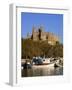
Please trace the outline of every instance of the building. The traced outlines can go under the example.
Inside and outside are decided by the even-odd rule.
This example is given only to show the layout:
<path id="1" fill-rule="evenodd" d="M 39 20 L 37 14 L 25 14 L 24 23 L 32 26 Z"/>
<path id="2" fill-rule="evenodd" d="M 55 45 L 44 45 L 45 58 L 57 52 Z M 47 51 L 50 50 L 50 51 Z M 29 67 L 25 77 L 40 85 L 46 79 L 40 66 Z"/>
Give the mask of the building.
<path id="1" fill-rule="evenodd" d="M 49 43 L 47 44 L 54 45 L 57 43 L 55 42 L 59 42 L 59 40 L 57 36 L 50 32 L 45 32 L 43 28 L 44 27 L 40 27 L 37 29 L 34 27 L 33 26 L 32 32 L 31 39 L 35 41 L 41 40 L 42 41 L 47 41 Z"/>

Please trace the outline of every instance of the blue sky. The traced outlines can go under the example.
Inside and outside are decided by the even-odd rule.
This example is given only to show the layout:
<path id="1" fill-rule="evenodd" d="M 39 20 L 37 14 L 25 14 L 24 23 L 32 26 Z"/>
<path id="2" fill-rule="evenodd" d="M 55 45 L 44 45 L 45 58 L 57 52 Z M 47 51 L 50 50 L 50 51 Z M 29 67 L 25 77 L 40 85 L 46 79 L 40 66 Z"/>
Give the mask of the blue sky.
<path id="1" fill-rule="evenodd" d="M 21 37 L 23 37 L 23 38 L 27 36 L 27 33 L 30 33 L 31 35 L 32 31 L 32 27 L 34 26 L 38 28 L 39 26 L 43 26 L 46 32 L 51 32 L 58 36 L 60 40 L 61 43 L 63 43 L 63 14 L 51 14 L 37 13 L 32 13 L 22 12 L 21 15 Z"/>

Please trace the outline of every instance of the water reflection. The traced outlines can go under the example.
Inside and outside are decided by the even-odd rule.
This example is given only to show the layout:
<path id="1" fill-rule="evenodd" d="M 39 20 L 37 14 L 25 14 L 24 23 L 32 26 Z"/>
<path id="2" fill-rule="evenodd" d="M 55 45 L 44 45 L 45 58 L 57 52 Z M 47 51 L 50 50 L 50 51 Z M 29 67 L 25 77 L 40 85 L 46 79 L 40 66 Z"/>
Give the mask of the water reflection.
<path id="1" fill-rule="evenodd" d="M 22 77 L 26 77 L 39 76 L 46 76 L 59 75 L 63 75 L 63 67 L 56 67 L 58 68 L 52 67 L 46 67 L 44 68 L 37 68 L 27 69 L 23 69 L 22 72 Z"/>

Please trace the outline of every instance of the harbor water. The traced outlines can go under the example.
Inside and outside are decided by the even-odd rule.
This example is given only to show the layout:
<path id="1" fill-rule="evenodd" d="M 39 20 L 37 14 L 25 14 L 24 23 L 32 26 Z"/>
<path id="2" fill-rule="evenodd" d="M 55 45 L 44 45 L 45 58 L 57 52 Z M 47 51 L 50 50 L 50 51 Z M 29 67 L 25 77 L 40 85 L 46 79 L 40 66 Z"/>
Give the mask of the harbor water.
<path id="1" fill-rule="evenodd" d="M 41 66 L 43 65 L 39 66 L 35 66 L 30 69 L 22 69 L 21 71 L 22 77 L 29 77 L 42 76 L 52 76 L 59 75 L 63 75 L 63 67 L 55 67 L 57 68 L 53 67 L 48 67 L 47 65 Z"/>

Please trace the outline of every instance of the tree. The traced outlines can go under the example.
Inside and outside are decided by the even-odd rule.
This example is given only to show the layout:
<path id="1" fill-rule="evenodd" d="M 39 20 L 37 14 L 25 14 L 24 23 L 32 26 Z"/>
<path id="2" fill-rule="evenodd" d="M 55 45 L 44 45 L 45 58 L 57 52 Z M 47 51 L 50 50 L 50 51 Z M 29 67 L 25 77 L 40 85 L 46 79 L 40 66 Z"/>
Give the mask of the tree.
<path id="1" fill-rule="evenodd" d="M 35 56 L 39 56 L 44 57 L 42 56 L 49 57 L 63 57 L 63 45 L 58 42 L 57 41 L 56 45 L 51 45 L 47 43 L 49 42 L 45 41 L 34 41 L 31 39 L 22 39 L 21 44 L 22 45 L 21 49 L 22 47 L 21 51 L 22 55 L 21 53 L 22 57 L 23 58 L 27 58 L 31 59 Z"/>

